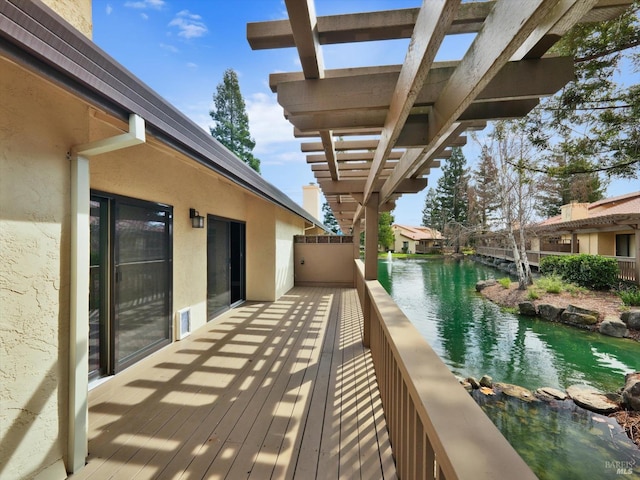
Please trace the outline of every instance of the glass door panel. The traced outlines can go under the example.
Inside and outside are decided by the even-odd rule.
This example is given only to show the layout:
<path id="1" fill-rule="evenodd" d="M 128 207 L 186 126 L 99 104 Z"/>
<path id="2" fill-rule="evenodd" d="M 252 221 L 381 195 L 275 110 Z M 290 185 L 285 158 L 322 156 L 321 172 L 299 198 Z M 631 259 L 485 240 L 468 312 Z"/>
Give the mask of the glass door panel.
<path id="1" fill-rule="evenodd" d="M 107 339 L 108 321 L 108 308 L 105 294 L 107 290 L 108 250 L 107 246 L 108 232 L 108 200 L 92 197 L 90 201 L 90 275 L 89 298 L 89 379 L 97 378 L 107 373 L 108 357 L 108 343 Z"/>
<path id="2" fill-rule="evenodd" d="M 121 201 L 116 201 L 114 258 L 115 282 L 115 322 L 116 336 L 115 355 L 116 369 L 120 369 L 170 341 L 170 274 L 171 270 L 170 255 L 170 212 L 165 208 L 151 204 Z"/>
<path id="3" fill-rule="evenodd" d="M 231 295 L 230 290 L 230 253 L 229 238 L 230 230 L 228 221 L 218 220 L 211 216 L 208 216 L 207 227 L 207 310 L 208 320 L 229 308 Z"/>

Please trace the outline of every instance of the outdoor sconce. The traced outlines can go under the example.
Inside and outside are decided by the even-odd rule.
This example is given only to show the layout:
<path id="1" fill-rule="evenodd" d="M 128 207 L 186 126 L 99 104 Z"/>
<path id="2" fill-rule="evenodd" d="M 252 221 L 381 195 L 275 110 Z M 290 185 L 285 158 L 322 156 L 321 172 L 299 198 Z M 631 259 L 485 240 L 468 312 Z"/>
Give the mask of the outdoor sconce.
<path id="1" fill-rule="evenodd" d="M 204 228 L 204 217 L 200 215 L 198 214 L 200 213 L 193 208 L 190 208 L 190 216 L 193 228 Z"/>

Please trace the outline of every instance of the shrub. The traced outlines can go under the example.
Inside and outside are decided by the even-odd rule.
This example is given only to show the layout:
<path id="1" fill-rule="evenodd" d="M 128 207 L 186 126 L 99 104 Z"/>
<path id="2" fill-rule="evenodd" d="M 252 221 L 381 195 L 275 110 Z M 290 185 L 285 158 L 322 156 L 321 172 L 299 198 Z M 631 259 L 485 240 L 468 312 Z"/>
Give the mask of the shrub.
<path id="1" fill-rule="evenodd" d="M 614 287 L 617 283 L 617 279 L 619 271 L 617 261 L 613 258 L 608 258 L 597 255 L 578 254 L 580 255 L 552 256 L 543 258 L 540 263 L 540 271 L 544 276 L 555 275 L 559 275 L 564 281 L 582 286 L 594 290 L 606 290 Z"/>
<path id="2" fill-rule="evenodd" d="M 563 283 L 561 278 L 557 275 L 551 275 L 546 277 L 541 278 L 536 281 L 536 286 L 544 290 L 545 292 L 550 293 L 557 294 L 561 292 L 563 288 Z"/>
<path id="3" fill-rule="evenodd" d="M 624 305 L 631 306 L 640 306 L 640 289 L 628 289 L 630 290 L 625 290 L 618 292 L 618 296 L 619 295 Z"/>
<path id="4" fill-rule="evenodd" d="M 540 298 L 539 294 L 533 289 L 529 289 L 527 294 L 527 298 L 530 300 L 536 300 Z"/>
<path id="5" fill-rule="evenodd" d="M 510 287 L 511 283 L 511 279 L 507 277 L 505 277 L 497 280 L 497 281 L 503 288 L 507 289 Z"/>

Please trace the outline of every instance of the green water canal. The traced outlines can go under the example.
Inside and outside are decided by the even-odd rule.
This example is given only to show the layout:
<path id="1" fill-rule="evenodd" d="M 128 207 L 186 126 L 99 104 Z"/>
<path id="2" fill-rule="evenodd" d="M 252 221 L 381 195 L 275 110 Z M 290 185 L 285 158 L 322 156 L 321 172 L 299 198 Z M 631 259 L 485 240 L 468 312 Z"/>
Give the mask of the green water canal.
<path id="1" fill-rule="evenodd" d="M 381 260 L 379 264 L 379 280 L 452 372 L 463 377 L 489 375 L 496 381 L 517 384 L 533 390 L 545 386 L 563 389 L 572 384 L 586 384 L 605 391 L 617 391 L 624 383 L 624 374 L 640 369 L 640 343 L 625 339 L 617 339 L 542 320 L 507 313 L 475 292 L 475 284 L 481 280 L 502 277 L 502 273 L 469 260 L 429 259 Z M 476 392 L 474 398 L 515 448 L 541 479 L 610 479 L 640 478 L 640 450 L 632 443 L 614 420 L 576 407 L 571 401 L 548 403 L 526 403 L 502 395 L 485 396 Z"/>

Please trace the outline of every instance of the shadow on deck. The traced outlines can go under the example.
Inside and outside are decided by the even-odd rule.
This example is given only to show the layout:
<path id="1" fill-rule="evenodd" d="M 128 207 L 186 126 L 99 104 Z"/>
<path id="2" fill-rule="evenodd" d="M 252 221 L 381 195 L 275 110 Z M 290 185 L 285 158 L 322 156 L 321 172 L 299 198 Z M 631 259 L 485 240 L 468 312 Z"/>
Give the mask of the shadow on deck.
<path id="1" fill-rule="evenodd" d="M 362 346 L 362 315 L 355 289 L 296 287 L 274 303 L 252 303 L 226 313 L 180 342 L 172 344 L 92 390 L 89 396 L 89 458 L 86 467 L 70 478 L 176 479 L 227 478 L 397 478 L 378 389 L 369 351 Z"/>

